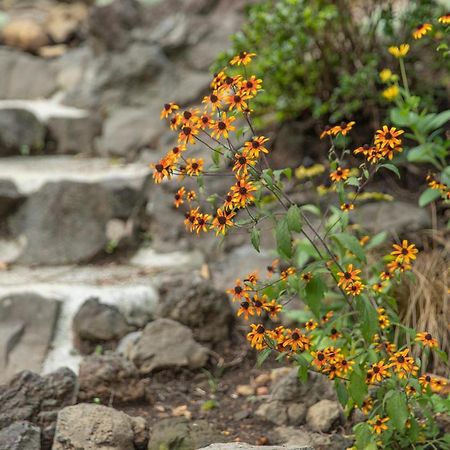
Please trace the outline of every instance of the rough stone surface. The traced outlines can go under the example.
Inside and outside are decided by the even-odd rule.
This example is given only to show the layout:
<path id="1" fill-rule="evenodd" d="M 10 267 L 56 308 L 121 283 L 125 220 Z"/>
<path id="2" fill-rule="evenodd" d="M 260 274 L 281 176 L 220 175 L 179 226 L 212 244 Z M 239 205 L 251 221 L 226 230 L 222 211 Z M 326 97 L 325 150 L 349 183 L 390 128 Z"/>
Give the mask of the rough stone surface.
<path id="1" fill-rule="evenodd" d="M 40 429 L 28 422 L 24 421 L 20 421 L 12 424 L 7 427 L 0 430 L 0 449 L 5 450 L 41 450 L 40 435 Z"/>
<path id="2" fill-rule="evenodd" d="M 81 307 L 73 319 L 73 328 L 75 343 L 78 348 L 84 353 L 89 353 L 93 351 L 96 345 L 105 345 L 108 347 L 114 347 L 120 339 L 134 329 L 127 324 L 126 320 L 117 307 L 101 303 L 97 298 L 89 298 Z"/>
<path id="3" fill-rule="evenodd" d="M 0 156 L 19 155 L 23 152 L 31 152 L 42 151 L 44 147 L 46 134 L 45 124 L 41 123 L 35 115 L 28 111 L 23 109 L 0 109 Z"/>
<path id="4" fill-rule="evenodd" d="M 22 370 L 27 369 L 40 372 L 53 336 L 55 326 L 59 313 L 59 302 L 31 293 L 13 294 L 0 299 L 0 383 L 5 382 L 14 374 Z"/>
<path id="5" fill-rule="evenodd" d="M 187 367 L 191 369 L 197 369 L 202 367 L 206 364 L 208 357 L 208 350 L 194 340 L 192 332 L 189 328 L 179 323 L 169 319 L 158 319 L 153 322 L 149 323 L 144 329 L 142 334 L 134 344 L 132 344 L 129 354 L 130 359 L 137 365 L 141 374 L 147 374 L 155 370 L 173 367 Z"/>
<path id="6" fill-rule="evenodd" d="M 72 450 L 76 449 L 91 450 L 97 450 L 100 448 L 106 450 L 134 450 L 134 435 L 133 426 L 134 418 L 116 410 L 105 406 L 93 404 L 79 404 L 62 409 L 58 414 L 54 443 L 51 450 Z"/>
<path id="7" fill-rule="evenodd" d="M 57 414 L 60 409 L 75 403 L 78 387 L 76 375 L 70 370 L 66 368 L 61 368 L 55 372 L 43 377 L 35 373 L 28 371 L 21 372 L 12 379 L 9 384 L 0 386 L 0 430 L 18 421 L 27 421 L 41 428 L 41 442 L 43 450 L 49 449 L 53 440 Z"/>
<path id="8" fill-rule="evenodd" d="M 5 99 L 25 99 L 46 98 L 57 90 L 55 71 L 53 65 L 41 58 L 33 56 L 17 50 L 4 48 L 0 48 L 0 72 L 2 75 L 2 83 L 0 83 L 0 98 Z"/>
<path id="9" fill-rule="evenodd" d="M 230 337 L 230 332 L 233 321 L 233 313 L 227 295 L 211 286 L 211 282 L 196 275 L 189 274 L 173 277 L 169 277 L 162 280 L 159 288 L 160 298 L 154 314 L 158 317 L 170 318 L 187 326 L 193 330 L 194 337 L 197 341 L 211 343 L 220 342 Z"/>
<path id="10" fill-rule="evenodd" d="M 24 200 L 24 196 L 20 193 L 15 185 L 12 181 L 8 180 L 0 180 L 0 218 L 2 218 L 13 213 L 21 202 Z"/>
<path id="11" fill-rule="evenodd" d="M 89 115 L 88 117 L 80 118 L 56 117 L 50 119 L 47 124 L 51 139 L 55 142 L 55 152 L 59 154 L 68 154 L 79 153 L 91 155 L 95 154 L 95 139 L 101 132 L 101 122 L 99 118 L 94 115 Z"/>
<path id="12" fill-rule="evenodd" d="M 11 228 L 14 235 L 23 235 L 26 240 L 26 248 L 18 260 L 22 263 L 59 264 L 81 262 L 92 258 L 105 248 L 106 240 L 106 225 L 112 214 L 111 207 L 109 203 L 109 194 L 101 185 L 66 181 L 48 183 L 37 192 L 31 195 L 11 220 Z"/>
<path id="13" fill-rule="evenodd" d="M 387 231 L 396 237 L 408 232 L 414 232 L 431 226 L 431 219 L 426 209 L 422 208 L 415 204 L 398 201 L 388 202 L 370 203 L 360 206 L 353 214 L 356 222 L 369 231 L 374 233 L 383 231 Z"/>
<path id="14" fill-rule="evenodd" d="M 269 433 L 269 437 L 272 442 L 277 442 L 289 446 L 297 446 L 301 448 L 304 446 L 309 446 L 316 450 L 342 450 L 352 446 L 352 441 L 339 434 L 327 434 L 312 432 L 301 427 L 299 428 L 282 426 L 284 427 L 278 427 Z"/>
<path id="15" fill-rule="evenodd" d="M 79 372 L 79 380 L 80 388 L 78 399 L 82 401 L 92 401 L 93 398 L 100 398 L 103 402 L 107 402 L 111 399 L 121 402 L 135 401 L 144 397 L 144 381 L 139 379 L 139 373 L 135 365 L 130 361 L 118 354 L 110 352 L 102 355 L 91 355 L 87 357 L 81 362 Z"/>
<path id="16" fill-rule="evenodd" d="M 304 445 L 300 446 L 294 445 L 286 445 L 266 446 L 262 447 L 249 444 L 245 443 L 216 443 L 202 448 L 198 450 L 261 450 L 262 448 L 265 450 L 276 450 L 280 449 L 291 450 L 314 450 L 314 447 Z"/>
<path id="17" fill-rule="evenodd" d="M 325 399 L 323 399 L 309 408 L 306 419 L 308 425 L 313 431 L 322 432 L 329 432 L 339 424 L 343 422 L 343 412 L 338 402 Z"/>
<path id="18" fill-rule="evenodd" d="M 323 399 L 335 399 L 335 395 L 333 387 L 324 377 L 311 374 L 310 378 L 307 382 L 303 383 L 299 380 L 297 373 L 297 369 L 291 369 L 285 375 L 275 379 L 271 388 L 271 394 L 266 402 L 262 403 L 256 411 L 256 415 L 277 425 L 293 425 L 297 426 L 305 423 L 308 408 Z"/>
<path id="19" fill-rule="evenodd" d="M 168 418 L 160 421 L 154 425 L 152 431 L 148 446 L 148 450 L 159 450 L 163 449 L 178 450 L 194 450 L 208 445 L 220 439 L 220 435 L 204 420 L 193 421 L 189 421 L 183 418 Z"/>

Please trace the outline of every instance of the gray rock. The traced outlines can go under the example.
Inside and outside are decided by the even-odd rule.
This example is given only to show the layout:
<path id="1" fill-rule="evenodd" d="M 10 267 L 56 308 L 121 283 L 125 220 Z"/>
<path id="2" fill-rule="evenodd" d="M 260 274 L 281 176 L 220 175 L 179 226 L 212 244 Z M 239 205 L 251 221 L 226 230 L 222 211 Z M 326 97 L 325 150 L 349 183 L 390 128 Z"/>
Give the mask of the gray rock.
<path id="1" fill-rule="evenodd" d="M 25 421 L 19 421 L 21 422 L 16 422 L 7 427 L 0 430 L 0 449 L 9 450 L 41 450 L 40 437 L 40 429 Z"/>
<path id="2" fill-rule="evenodd" d="M 357 208 L 352 214 L 354 221 L 370 232 L 375 233 L 383 231 L 387 231 L 395 237 L 400 237 L 409 232 L 414 232 L 431 226 L 431 219 L 427 210 L 415 204 L 398 201 L 388 202 L 368 203 Z"/>
<path id="3" fill-rule="evenodd" d="M 102 135 L 98 142 L 99 151 L 104 155 L 108 155 L 121 156 L 131 158 L 136 155 L 141 148 L 148 145 L 154 145 L 158 137 L 162 135 L 166 128 L 164 124 L 156 121 L 154 111 L 145 108 L 123 108 L 116 111 L 108 118 L 105 121 Z"/>
<path id="4" fill-rule="evenodd" d="M 265 446 L 263 447 L 249 444 L 245 443 L 216 443 L 202 448 L 198 450 L 261 450 L 262 447 L 264 450 L 283 450 L 281 449 L 290 450 L 314 450 L 314 447 L 304 445 L 300 446 L 294 445 L 287 445 Z"/>
<path id="5" fill-rule="evenodd" d="M 325 399 L 323 399 L 309 408 L 306 419 L 308 425 L 313 431 L 320 432 L 328 432 L 335 428 L 338 425 L 342 423 L 344 418 L 342 408 L 338 402 Z"/>
<path id="6" fill-rule="evenodd" d="M 288 427 L 284 426 L 275 428 L 269 435 L 271 441 L 290 446 L 298 447 L 307 446 L 317 450 L 342 450 L 352 446 L 352 440 L 344 437 L 340 434 L 325 434 L 308 431 L 302 427 Z"/>
<path id="7" fill-rule="evenodd" d="M 279 401 L 269 401 L 261 404 L 255 412 L 256 416 L 260 417 L 264 419 L 277 425 L 281 425 L 289 423 L 289 418 L 287 412 L 289 404 Z"/>
<path id="8" fill-rule="evenodd" d="M 27 200 L 19 209 L 17 213 L 10 221 L 12 232 L 15 236 L 23 235 L 26 239 L 26 247 L 19 259 L 20 263 L 33 264 L 60 264 L 81 262 L 91 259 L 105 248 L 106 240 L 106 225 L 112 214 L 109 194 L 101 185 L 66 181 L 48 183 L 37 192 L 29 196 Z"/>
<path id="9" fill-rule="evenodd" d="M 0 383 L 5 382 L 14 374 L 25 369 L 36 371 L 40 371 L 52 339 L 56 322 L 59 314 L 59 302 L 31 293 L 13 294 L 0 299 Z"/>
<path id="10" fill-rule="evenodd" d="M 155 313 L 156 317 L 170 318 L 183 324 L 192 329 L 195 340 L 202 342 L 217 343 L 229 338 L 234 316 L 228 297 L 225 293 L 212 287 L 210 281 L 191 274 L 165 278 L 161 282 L 159 291 L 160 297 Z"/>
<path id="11" fill-rule="evenodd" d="M 5 99 L 26 99 L 45 98 L 56 92 L 57 88 L 56 83 L 55 70 L 51 62 L 25 53 L 21 51 L 4 48 L 0 48 L 0 72 L 2 75 L 2 81 L 0 84 L 0 98 Z"/>
<path id="12" fill-rule="evenodd" d="M 79 401 L 91 401 L 95 398 L 99 398 L 106 403 L 112 399 L 116 402 L 126 402 L 138 400 L 144 398 L 144 381 L 139 379 L 139 373 L 135 365 L 124 357 L 115 353 L 109 352 L 102 355 L 95 354 L 84 358 L 80 365 L 79 374 L 79 379 L 80 389 L 78 397 Z"/>
<path id="13" fill-rule="evenodd" d="M 93 351 L 97 345 L 102 345 L 113 349 L 119 340 L 134 329 L 127 323 L 125 318 L 116 306 L 100 303 L 97 298 L 90 298 L 84 302 L 73 319 L 73 328 L 75 344 L 82 353 L 89 353 Z"/>
<path id="14" fill-rule="evenodd" d="M 89 155 L 93 155 L 95 152 L 94 142 L 96 137 L 100 135 L 102 123 L 98 116 L 93 115 L 83 118 L 79 118 L 57 117 L 49 119 L 47 126 L 50 134 L 50 138 L 55 142 L 55 152 L 59 154 L 69 154 L 80 153 Z"/>
<path id="15" fill-rule="evenodd" d="M 141 4 L 136 0 L 114 0 L 108 4 L 91 8 L 88 23 L 88 38 L 92 46 L 98 51 L 124 50 L 131 41 L 130 30 L 141 24 L 142 15 Z"/>
<path id="16" fill-rule="evenodd" d="M 205 420 L 189 421 L 183 418 L 168 418 L 160 421 L 155 424 L 152 431 L 148 446 L 148 450 L 159 450 L 163 449 L 178 450 L 195 450 L 210 444 L 220 438 L 220 434 L 215 431 Z"/>
<path id="17" fill-rule="evenodd" d="M 0 156 L 19 155 L 25 151 L 25 154 L 42 151 L 45 145 L 46 131 L 45 125 L 39 121 L 37 117 L 29 111 L 22 109 L 5 109 L 0 109 Z"/>
<path id="18" fill-rule="evenodd" d="M 41 428 L 41 444 L 43 450 L 50 448 L 53 440 L 57 414 L 60 409 L 75 403 L 78 388 L 76 376 L 72 371 L 66 368 L 62 368 L 57 371 L 43 377 L 35 373 L 28 371 L 21 372 L 12 379 L 9 384 L 0 386 L 0 430 L 18 421 L 27 421 Z"/>
<path id="19" fill-rule="evenodd" d="M 158 319 L 153 322 L 149 323 L 144 329 L 142 334 L 132 346 L 130 350 L 130 357 L 137 366 L 141 374 L 147 374 L 159 369 L 174 367 L 187 367 L 191 369 L 197 369 L 203 367 L 206 363 L 208 359 L 208 350 L 194 340 L 192 331 L 184 325 L 169 319 Z"/>
<path id="20" fill-rule="evenodd" d="M 100 405 L 92 404 L 79 404 L 65 408 L 58 413 L 58 417 L 52 450 L 71 450 L 75 449 L 92 450 L 96 450 L 100 448 L 107 450 L 130 450 L 134 449 L 134 436 L 133 423 L 135 419 L 127 415 L 112 408 Z"/>
<path id="21" fill-rule="evenodd" d="M 24 197 L 18 190 L 16 186 L 12 181 L 8 180 L 0 180 L 0 218 L 2 218 L 13 213 L 15 211 L 19 204 L 23 202 Z"/>

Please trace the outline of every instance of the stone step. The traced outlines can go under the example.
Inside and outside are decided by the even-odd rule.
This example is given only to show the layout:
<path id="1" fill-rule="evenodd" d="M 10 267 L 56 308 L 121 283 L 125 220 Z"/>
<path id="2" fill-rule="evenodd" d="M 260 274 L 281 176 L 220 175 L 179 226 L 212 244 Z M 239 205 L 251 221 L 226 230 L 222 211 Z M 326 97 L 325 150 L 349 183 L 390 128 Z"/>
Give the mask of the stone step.
<path id="1" fill-rule="evenodd" d="M 145 261 L 142 256 L 133 264 L 125 265 L 40 267 L 35 269 L 26 267 L 15 267 L 11 270 L 0 272 L 0 384 L 18 371 L 27 369 L 39 372 L 48 373 L 64 365 L 77 372 L 81 356 L 74 351 L 72 335 L 72 321 L 80 307 L 88 298 L 98 298 L 101 303 L 116 306 L 130 325 L 142 328 L 152 317 L 158 298 L 157 286 L 159 277 L 162 273 L 192 271 L 200 269 L 203 261 L 198 253 L 186 254 L 183 259 L 179 253 L 160 255 L 153 252 L 151 258 L 147 252 Z"/>
<path id="2" fill-rule="evenodd" d="M 111 239 L 120 240 L 121 234 L 130 236 L 132 229 L 125 227 L 125 222 L 132 218 L 137 219 L 139 210 L 145 209 L 147 189 L 150 184 L 150 169 L 144 164 L 123 164 L 103 158 L 82 158 L 71 156 L 40 156 L 38 157 L 9 157 L 1 159 L 0 168 L 0 219 L 5 219 L 9 236 L 16 244 L 16 251 L 11 251 L 7 262 L 17 262 L 25 264 L 66 264 L 88 261 L 101 252 Z"/>

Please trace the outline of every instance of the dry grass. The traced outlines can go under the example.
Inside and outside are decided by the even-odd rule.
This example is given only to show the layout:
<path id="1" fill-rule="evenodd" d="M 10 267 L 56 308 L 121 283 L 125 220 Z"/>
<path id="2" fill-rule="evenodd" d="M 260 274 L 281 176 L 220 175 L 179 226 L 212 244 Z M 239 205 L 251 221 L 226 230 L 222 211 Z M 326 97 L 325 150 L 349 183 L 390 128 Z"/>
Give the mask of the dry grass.
<path id="1" fill-rule="evenodd" d="M 437 338 L 441 349 L 450 355 L 450 307 L 449 303 L 450 273 L 450 241 L 444 236 L 434 236 L 431 246 L 420 253 L 413 267 L 414 277 L 405 277 L 400 290 L 396 294 L 401 319 L 403 324 L 418 331 L 427 331 Z M 437 358 L 428 360 L 427 370 L 445 376 L 450 376 L 449 365 Z M 417 356 L 423 357 L 419 352 Z"/>

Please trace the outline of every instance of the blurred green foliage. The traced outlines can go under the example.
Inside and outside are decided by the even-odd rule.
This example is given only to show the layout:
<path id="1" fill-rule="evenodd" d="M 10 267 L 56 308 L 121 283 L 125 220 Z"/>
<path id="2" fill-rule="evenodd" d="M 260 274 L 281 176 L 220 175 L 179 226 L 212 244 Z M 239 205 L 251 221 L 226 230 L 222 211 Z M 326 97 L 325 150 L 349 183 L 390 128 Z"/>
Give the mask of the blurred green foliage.
<path id="1" fill-rule="evenodd" d="M 219 56 L 214 68 L 218 70 L 227 64 L 231 56 L 243 50 L 258 53 L 254 65 L 255 73 L 264 78 L 264 92 L 258 98 L 258 109 L 263 114 L 274 113 L 277 120 L 299 117 L 306 112 L 316 118 L 325 117 L 333 122 L 346 118 L 353 118 L 358 113 L 376 121 L 380 121 L 380 112 L 386 105 L 377 94 L 378 72 L 388 59 L 387 49 L 389 45 L 411 41 L 411 31 L 420 23 L 445 12 L 442 4 L 436 0 L 409 0 L 401 11 L 395 11 L 404 3 L 392 0 L 266 0 L 248 7 L 248 19 L 241 31 L 232 37 L 233 44 L 231 50 Z M 427 91 L 427 85 L 421 80 L 421 95 L 425 99 L 431 95 Z M 429 92 L 436 91 L 436 80 L 430 78 Z"/>

